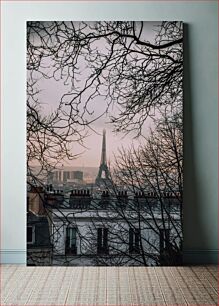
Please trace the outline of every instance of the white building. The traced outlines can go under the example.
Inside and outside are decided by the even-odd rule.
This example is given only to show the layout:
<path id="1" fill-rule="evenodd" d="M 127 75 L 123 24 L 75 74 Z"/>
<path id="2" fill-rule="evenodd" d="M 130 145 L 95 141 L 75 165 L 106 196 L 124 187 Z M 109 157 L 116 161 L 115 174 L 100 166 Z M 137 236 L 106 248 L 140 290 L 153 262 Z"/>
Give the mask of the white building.
<path id="1" fill-rule="evenodd" d="M 72 192 L 70 197 L 66 198 L 62 205 L 55 206 L 50 205 L 49 209 L 50 213 L 52 231 L 51 242 L 53 246 L 53 265 L 144 265 L 152 265 L 164 263 L 172 257 L 177 256 L 180 249 L 181 231 L 180 205 L 176 195 L 166 193 L 160 201 L 152 193 L 145 196 L 142 194 L 137 194 L 133 197 L 128 196 L 124 191 L 114 196 L 104 191 L 101 196 L 94 198 L 89 191 L 82 191 L 78 190 Z"/>

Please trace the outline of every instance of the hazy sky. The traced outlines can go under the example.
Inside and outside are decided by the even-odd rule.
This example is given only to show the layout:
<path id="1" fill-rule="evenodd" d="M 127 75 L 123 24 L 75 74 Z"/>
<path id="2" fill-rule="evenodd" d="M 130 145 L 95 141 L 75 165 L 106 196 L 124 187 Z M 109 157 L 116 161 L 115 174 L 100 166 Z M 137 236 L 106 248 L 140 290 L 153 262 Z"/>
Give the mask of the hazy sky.
<path id="1" fill-rule="evenodd" d="M 88 130 L 90 135 L 85 139 L 84 144 L 87 149 L 83 148 L 77 143 L 73 143 L 73 154 L 84 153 L 78 158 L 68 163 L 69 165 L 76 166 L 98 167 L 100 163 L 102 139 L 102 132 L 105 127 L 106 130 L 107 159 L 113 167 L 114 155 L 118 155 L 118 151 L 120 147 L 129 148 L 132 144 L 137 147 L 143 139 L 133 139 L 133 133 L 125 136 L 120 133 L 116 134 L 112 132 L 113 126 L 107 122 L 109 121 L 109 115 L 118 113 L 118 109 L 114 108 L 109 109 L 109 114 L 102 117 L 92 124 L 92 127 L 97 133 L 92 132 L 92 130 Z M 46 80 L 42 78 L 41 79 L 38 84 L 40 88 L 39 100 L 41 101 L 45 113 L 49 113 L 56 108 L 63 94 L 68 91 L 68 87 L 64 85 L 62 81 L 55 81 L 54 79 Z M 157 25 L 157 22 L 144 22 L 144 31 L 142 35 L 144 35 L 146 40 L 151 41 L 154 37 L 154 33 L 153 29 L 154 25 Z M 100 97 L 96 97 L 91 107 L 94 111 L 96 115 L 102 113 L 107 103 Z M 151 125 L 150 120 L 149 119 L 145 125 L 145 136 L 147 133 L 148 127 Z"/>
<path id="2" fill-rule="evenodd" d="M 113 133 L 113 126 L 109 122 L 109 115 L 118 113 L 117 107 L 111 108 L 108 114 L 96 120 L 91 126 L 96 132 L 96 133 L 89 129 L 87 130 L 90 135 L 84 140 L 84 145 L 87 149 L 76 143 L 72 143 L 73 147 L 72 153 L 76 154 L 81 153 L 83 154 L 75 160 L 69 162 L 69 165 L 76 166 L 98 167 L 100 162 L 101 155 L 102 139 L 102 134 L 104 127 L 106 130 L 106 136 L 107 158 L 108 162 L 110 159 L 110 164 L 113 165 L 114 155 L 118 154 L 118 150 L 122 147 L 127 148 L 133 144 L 137 148 L 143 139 L 139 138 L 134 140 L 134 133 L 131 133 L 125 136 L 123 133 Z M 47 80 L 44 82 L 42 82 L 42 91 L 40 94 L 40 100 L 44 103 L 44 107 L 47 113 L 53 110 L 61 97 L 63 93 L 66 89 L 62 84 L 57 82 L 53 80 Z M 97 97 L 94 102 L 93 100 L 92 108 L 95 112 L 95 115 L 101 114 L 104 110 L 106 104 L 101 97 Z M 145 134 L 147 134 L 146 131 L 147 127 L 149 127 L 151 123 L 149 119 L 146 125 L 145 123 Z"/>

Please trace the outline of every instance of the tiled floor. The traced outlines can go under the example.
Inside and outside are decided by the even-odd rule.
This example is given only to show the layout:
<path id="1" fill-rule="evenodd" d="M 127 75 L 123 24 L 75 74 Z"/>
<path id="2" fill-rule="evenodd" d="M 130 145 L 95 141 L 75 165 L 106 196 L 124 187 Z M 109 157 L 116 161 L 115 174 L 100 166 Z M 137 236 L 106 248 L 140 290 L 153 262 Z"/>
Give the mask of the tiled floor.
<path id="1" fill-rule="evenodd" d="M 131 306 L 150 305 L 194 305 L 218 305 L 218 273 L 217 266 L 193 267 L 167 267 L 163 268 L 159 267 L 144 268 L 130 267 L 49 267 L 28 267 L 21 265 L 3 265 L 1 268 L 1 301 L 0 305 L 40 305 L 44 306 L 51 305 L 73 305 L 71 306 L 100 305 L 104 306 L 109 305 Z"/>

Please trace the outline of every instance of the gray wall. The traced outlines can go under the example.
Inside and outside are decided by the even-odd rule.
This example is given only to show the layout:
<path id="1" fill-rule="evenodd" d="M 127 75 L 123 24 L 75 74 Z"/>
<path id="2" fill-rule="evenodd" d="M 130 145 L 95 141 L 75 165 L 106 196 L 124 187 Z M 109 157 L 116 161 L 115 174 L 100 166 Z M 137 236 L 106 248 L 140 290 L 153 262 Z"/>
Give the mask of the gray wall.
<path id="1" fill-rule="evenodd" d="M 185 164 L 184 223 L 184 246 L 186 262 L 216 262 L 217 258 L 218 241 L 217 182 L 217 61 L 217 1 L 174 1 L 105 2 L 67 2 L 63 3 L 55 2 L 15 2 L 3 1 L 2 6 L 3 23 L 2 32 L 2 76 L 3 89 L 2 96 L 2 190 L 1 213 L 1 246 L 2 262 L 13 263 L 25 263 L 25 209 L 26 205 L 25 186 L 25 20 L 182 20 L 186 23 L 185 32 L 185 80 L 184 118 L 185 130 Z"/>

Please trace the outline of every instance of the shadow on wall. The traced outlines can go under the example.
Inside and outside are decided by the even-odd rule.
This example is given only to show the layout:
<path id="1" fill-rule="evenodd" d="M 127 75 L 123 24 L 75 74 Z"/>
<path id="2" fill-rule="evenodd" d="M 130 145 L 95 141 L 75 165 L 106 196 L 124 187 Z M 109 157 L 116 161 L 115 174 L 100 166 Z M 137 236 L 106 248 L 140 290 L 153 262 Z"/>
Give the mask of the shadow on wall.
<path id="1" fill-rule="evenodd" d="M 208 251 L 203 251 L 198 244 L 201 243 L 195 238 L 200 237 L 202 241 L 207 241 L 208 236 L 202 223 L 200 205 L 201 201 L 200 197 L 200 193 L 198 189 L 198 175 L 196 159 L 196 151 L 194 137 L 194 107 L 191 90 L 192 86 L 190 55 L 189 34 L 189 25 L 184 23 L 184 204 L 184 216 L 183 235 L 184 239 L 183 248 L 184 252 L 183 256 L 185 264 L 197 264 L 206 263 L 206 260 L 214 262 L 215 259 L 208 258 L 211 256 Z"/>

